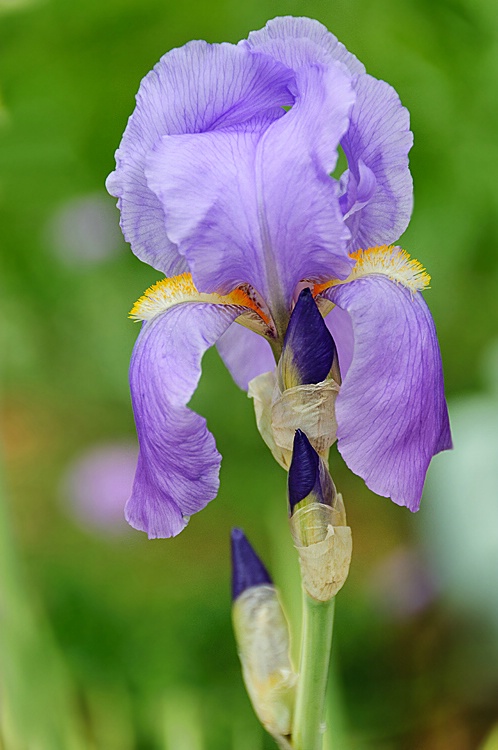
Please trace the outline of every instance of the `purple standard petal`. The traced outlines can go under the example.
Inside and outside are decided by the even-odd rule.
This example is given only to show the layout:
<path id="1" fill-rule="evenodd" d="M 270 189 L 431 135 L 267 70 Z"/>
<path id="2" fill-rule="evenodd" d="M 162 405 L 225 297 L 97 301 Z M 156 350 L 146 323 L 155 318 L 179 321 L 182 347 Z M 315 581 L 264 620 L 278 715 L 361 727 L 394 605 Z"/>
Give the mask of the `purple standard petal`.
<path id="1" fill-rule="evenodd" d="M 116 154 L 117 170 L 108 176 L 107 190 L 117 198 L 121 214 L 121 226 L 125 237 L 138 257 L 169 276 L 184 272 L 188 266 L 166 231 L 162 204 L 147 185 L 144 170 L 147 155 L 165 134 L 198 133 L 244 122 L 256 114 L 294 103 L 288 88 L 292 73 L 268 57 L 252 54 L 243 48 L 228 44 L 211 45 L 202 41 L 194 41 L 165 55 L 141 83 L 135 110 L 129 120 L 120 146 Z"/>
<path id="2" fill-rule="evenodd" d="M 214 439 L 207 429 L 205 420 L 186 407 L 197 386 L 201 371 L 201 359 L 206 349 L 213 345 L 240 313 L 240 308 L 207 304 L 184 304 L 174 307 L 144 324 L 134 349 L 130 371 L 130 380 L 133 406 L 140 447 L 140 451 L 132 495 L 126 506 L 126 518 L 133 527 L 147 532 L 150 538 L 175 536 L 186 526 L 190 515 L 202 509 L 217 494 L 219 483 L 219 468 L 221 457 L 216 448 Z"/>
<path id="3" fill-rule="evenodd" d="M 363 478 L 370 489 L 413 511 L 418 510 L 427 468 L 433 455 L 452 446 L 445 398 L 441 358 L 433 320 L 421 293 L 411 293 L 407 288 L 380 275 L 371 275 L 328 290 L 323 294 L 350 315 L 354 334 L 354 355 L 336 402 L 339 450 L 350 469 Z"/>
<path id="4" fill-rule="evenodd" d="M 350 250 L 365 249 L 376 245 L 394 243 L 407 228 L 413 207 L 413 185 L 408 163 L 408 154 L 413 142 L 413 136 L 409 128 L 409 113 L 402 105 L 396 92 L 391 86 L 368 75 L 360 75 L 355 80 L 356 101 L 351 112 L 349 129 L 341 143 L 348 161 L 348 169 L 341 178 L 341 206 L 348 226 L 352 235 L 349 245 Z"/>
<path id="5" fill-rule="evenodd" d="M 365 74 L 364 66 L 321 24 L 308 18 L 283 17 L 272 20 L 261 30 L 250 34 L 248 40 L 240 43 L 271 56 L 294 70 L 314 62 L 329 64 L 334 61 L 344 64 L 354 76 L 354 86 L 357 98 L 351 113 L 350 128 L 341 143 L 348 160 L 348 168 L 341 180 L 342 195 L 341 206 L 352 237 L 348 248 L 353 250 L 396 241 L 407 227 L 412 211 L 412 183 L 407 156 L 413 141 L 409 126 L 409 116 L 391 85 Z"/>
<path id="6" fill-rule="evenodd" d="M 346 278 L 353 263 L 344 250 L 349 234 L 344 225 L 337 198 L 337 184 L 328 177 L 337 160 L 337 145 L 347 126 L 353 96 L 349 76 L 336 67 L 311 66 L 296 73 L 297 92 L 296 102 L 290 111 L 272 122 L 270 115 L 247 122 L 244 126 L 195 135 L 165 136 L 148 160 L 146 172 L 149 185 L 163 202 L 168 234 L 188 260 L 197 288 L 205 292 L 215 291 L 226 293 L 242 283 L 250 283 L 267 302 L 276 320 L 287 314 L 296 284 L 302 279 Z"/>
<path id="7" fill-rule="evenodd" d="M 268 341 L 261 336 L 237 323 L 233 323 L 217 342 L 217 349 L 225 365 L 231 374 L 236 384 L 243 390 L 247 390 L 249 382 L 254 378 L 275 368 L 275 359 Z"/>
<path id="8" fill-rule="evenodd" d="M 248 39 L 239 43 L 255 51 L 264 53 L 295 70 L 305 65 L 317 62 L 324 63 L 339 62 L 345 65 L 351 73 L 364 73 L 364 67 L 326 27 L 317 21 L 309 18 L 288 16 L 274 18 L 268 22 L 264 28 L 250 33 Z"/>

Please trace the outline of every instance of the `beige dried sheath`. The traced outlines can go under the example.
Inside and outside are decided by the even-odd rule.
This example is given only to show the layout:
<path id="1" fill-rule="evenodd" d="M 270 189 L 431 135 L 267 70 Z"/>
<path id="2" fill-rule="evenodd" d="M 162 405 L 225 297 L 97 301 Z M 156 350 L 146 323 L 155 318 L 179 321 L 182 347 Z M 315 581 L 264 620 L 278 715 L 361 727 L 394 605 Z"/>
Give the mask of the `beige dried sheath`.
<path id="1" fill-rule="evenodd" d="M 352 538 L 350 526 L 336 525 L 342 515 L 336 509 L 321 503 L 312 503 L 297 510 L 291 518 L 291 530 L 294 542 L 299 555 L 303 585 L 306 591 L 313 599 L 324 602 L 335 596 L 342 587 L 348 575 L 352 552 Z"/>
<path id="2" fill-rule="evenodd" d="M 270 585 L 252 587 L 243 592 L 236 600 L 233 607 L 233 624 L 246 687 L 255 711 L 263 726 L 274 736 L 285 736 L 291 733 L 295 686 L 297 678 L 293 670 L 289 655 L 289 644 L 288 625 L 280 604 L 275 588 Z"/>
<path id="3" fill-rule="evenodd" d="M 278 463 L 288 471 L 291 462 L 294 437 L 297 428 L 305 432 L 313 448 L 323 457 L 327 457 L 329 448 L 336 441 L 337 423 L 335 417 L 335 403 L 340 387 L 334 380 L 328 380 L 315 384 L 300 385 L 281 391 L 278 385 L 276 372 L 269 372 L 255 378 L 249 383 L 248 394 L 253 399 L 258 429 Z"/>

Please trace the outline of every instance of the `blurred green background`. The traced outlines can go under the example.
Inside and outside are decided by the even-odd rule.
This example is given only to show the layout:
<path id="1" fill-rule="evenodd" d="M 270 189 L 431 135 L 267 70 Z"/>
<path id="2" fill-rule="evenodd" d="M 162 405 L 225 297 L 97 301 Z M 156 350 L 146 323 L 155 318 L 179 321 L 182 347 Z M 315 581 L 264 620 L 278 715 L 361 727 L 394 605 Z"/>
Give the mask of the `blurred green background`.
<path id="1" fill-rule="evenodd" d="M 497 748 L 498 694 L 498 356 L 494 338 L 498 336 L 498 12 L 495 0 L 291 0 L 285 1 L 189 0 L 182 4 L 161 0 L 0 0 L 0 275 L 3 466 L 0 547 L 0 746 L 6 750 L 226 750 L 260 750 L 273 747 L 256 722 L 242 684 L 230 623 L 228 538 L 231 525 L 243 526 L 280 584 L 292 623 L 299 621 L 296 565 L 287 532 L 284 473 L 275 465 L 257 432 L 250 401 L 236 388 L 213 350 L 205 356 L 203 380 L 192 405 L 206 417 L 224 457 L 220 496 L 175 539 L 151 542 L 119 520 L 136 447 L 127 381 L 128 362 L 138 327 L 126 318 L 132 304 L 160 275 L 134 258 L 117 231 L 118 213 L 103 187 L 141 79 L 166 51 L 193 38 L 236 42 L 277 14 L 307 15 L 321 20 L 364 62 L 369 72 L 392 83 L 411 112 L 415 143 L 410 159 L 415 183 L 415 212 L 401 244 L 427 267 L 434 281 L 426 296 L 439 330 L 457 450 L 433 461 L 421 512 L 416 516 L 369 492 L 333 452 L 332 473 L 345 498 L 355 546 L 351 575 L 338 600 L 332 676 L 330 746 L 337 750 L 468 750 Z"/>

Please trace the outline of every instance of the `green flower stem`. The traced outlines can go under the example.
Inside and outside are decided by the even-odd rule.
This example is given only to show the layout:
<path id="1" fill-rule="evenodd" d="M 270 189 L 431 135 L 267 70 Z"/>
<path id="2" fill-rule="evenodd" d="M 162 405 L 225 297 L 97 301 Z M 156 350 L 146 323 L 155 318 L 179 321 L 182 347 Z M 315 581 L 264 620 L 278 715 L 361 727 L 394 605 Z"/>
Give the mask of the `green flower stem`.
<path id="1" fill-rule="evenodd" d="M 303 618 L 299 680 L 298 680 L 293 733 L 293 746 L 295 750 L 322 750 L 323 738 L 326 690 L 332 639 L 335 600 L 320 602 L 312 598 L 304 591 L 303 598 Z"/>

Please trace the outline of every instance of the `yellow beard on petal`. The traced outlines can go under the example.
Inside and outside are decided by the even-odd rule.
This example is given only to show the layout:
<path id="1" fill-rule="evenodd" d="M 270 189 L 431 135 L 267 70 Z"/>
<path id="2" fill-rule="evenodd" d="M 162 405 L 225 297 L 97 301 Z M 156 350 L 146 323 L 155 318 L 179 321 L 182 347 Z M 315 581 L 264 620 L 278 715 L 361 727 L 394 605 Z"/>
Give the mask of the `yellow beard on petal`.
<path id="1" fill-rule="evenodd" d="M 415 259 L 411 259 L 409 254 L 400 247 L 383 245 L 364 250 L 360 249 L 349 255 L 356 263 L 348 277 L 343 280 L 332 280 L 322 284 L 315 285 L 313 289 L 314 297 L 326 289 L 341 284 L 345 284 L 362 277 L 378 274 L 384 275 L 393 281 L 401 284 L 413 292 L 417 292 L 428 288 L 431 278 L 420 262 Z"/>
<path id="2" fill-rule="evenodd" d="M 256 313 L 264 322 L 268 324 L 268 317 L 243 289 L 237 288 L 227 295 L 222 295 L 215 293 L 199 293 L 193 281 L 191 274 L 185 273 L 180 275 L 164 279 L 149 287 L 137 301 L 130 312 L 129 317 L 138 321 L 149 320 L 162 313 L 174 306 L 185 303 L 205 303 L 225 305 L 233 305 L 243 307 L 252 314 Z"/>

